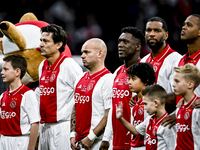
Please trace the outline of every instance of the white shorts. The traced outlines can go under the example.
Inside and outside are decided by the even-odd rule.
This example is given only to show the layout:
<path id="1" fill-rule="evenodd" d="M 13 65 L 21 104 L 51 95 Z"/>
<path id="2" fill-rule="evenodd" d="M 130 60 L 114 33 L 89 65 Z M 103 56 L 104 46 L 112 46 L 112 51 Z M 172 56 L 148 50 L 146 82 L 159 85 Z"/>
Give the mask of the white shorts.
<path id="1" fill-rule="evenodd" d="M 60 121 L 62 122 L 54 123 L 48 123 L 40 124 L 40 132 L 39 130 L 40 135 L 39 142 L 39 146 L 38 150 L 71 150 L 70 135 L 70 121 Z"/>
<path id="2" fill-rule="evenodd" d="M 29 139 L 29 135 L 13 136 L 5 136 L 1 134 L 0 150 L 26 150 L 28 149 Z"/>

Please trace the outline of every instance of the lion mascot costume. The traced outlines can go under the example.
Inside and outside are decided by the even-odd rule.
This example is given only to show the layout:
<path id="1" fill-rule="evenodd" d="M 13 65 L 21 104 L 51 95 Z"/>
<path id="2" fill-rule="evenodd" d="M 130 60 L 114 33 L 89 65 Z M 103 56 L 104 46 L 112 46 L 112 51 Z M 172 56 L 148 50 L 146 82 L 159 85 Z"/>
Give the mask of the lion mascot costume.
<path id="1" fill-rule="evenodd" d="M 0 38 L 0 51 L 6 56 L 14 54 L 19 54 L 23 56 L 26 59 L 27 63 L 27 71 L 25 75 L 22 80 L 22 84 L 23 83 L 30 88 L 33 89 L 39 85 L 39 77 L 38 72 L 39 64 L 45 59 L 40 53 L 40 46 L 39 48 L 40 42 L 41 33 L 40 29 L 43 27 L 48 25 L 49 24 L 43 21 L 39 21 L 33 13 L 25 13 L 21 18 L 19 22 L 20 23 L 15 24 L 15 25 L 10 22 L 6 21 L 2 21 L 0 24 L 0 29 L 3 34 L 3 38 Z M 68 46 L 66 44 L 64 53 L 69 57 L 71 57 L 71 53 Z"/>

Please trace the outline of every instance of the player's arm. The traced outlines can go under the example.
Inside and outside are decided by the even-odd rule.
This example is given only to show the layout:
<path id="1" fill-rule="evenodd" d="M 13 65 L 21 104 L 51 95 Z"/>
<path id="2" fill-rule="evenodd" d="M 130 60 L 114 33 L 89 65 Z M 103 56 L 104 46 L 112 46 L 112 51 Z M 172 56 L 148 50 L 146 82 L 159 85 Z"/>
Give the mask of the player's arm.
<path id="1" fill-rule="evenodd" d="M 104 116 L 96 127 L 92 130 L 90 130 L 90 134 L 89 132 L 88 136 L 81 140 L 82 146 L 87 149 L 89 149 L 93 143 L 96 138 L 102 134 L 103 134 L 106 124 L 109 111 L 109 109 L 107 109 L 105 110 L 105 114 Z"/>
<path id="2" fill-rule="evenodd" d="M 35 146 L 37 139 L 38 134 L 39 124 L 38 122 L 34 123 L 31 124 L 30 135 L 29 141 L 28 150 L 34 150 L 35 148 Z"/>
<path id="3" fill-rule="evenodd" d="M 80 148 L 76 146 L 76 142 L 75 138 L 76 134 L 76 115 L 75 104 L 72 110 L 71 116 L 70 129 L 70 133 L 71 131 L 70 136 L 71 148 L 74 150 L 76 150 L 80 149 Z"/>
<path id="4" fill-rule="evenodd" d="M 139 131 L 138 133 L 136 129 L 135 127 L 136 126 L 131 124 L 122 117 L 123 115 L 123 108 L 122 110 L 123 106 L 122 102 L 119 102 L 119 103 L 118 107 L 116 104 L 116 116 L 119 121 L 123 124 L 123 126 L 133 134 L 135 135 L 139 135 Z"/>

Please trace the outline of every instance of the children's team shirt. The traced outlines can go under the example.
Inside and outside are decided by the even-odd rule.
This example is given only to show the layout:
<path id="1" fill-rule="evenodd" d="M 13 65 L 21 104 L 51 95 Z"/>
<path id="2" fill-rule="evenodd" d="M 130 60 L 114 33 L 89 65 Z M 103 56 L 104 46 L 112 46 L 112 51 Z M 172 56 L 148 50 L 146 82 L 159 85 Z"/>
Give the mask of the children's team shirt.
<path id="1" fill-rule="evenodd" d="M 146 150 L 174 150 L 175 148 L 176 135 L 175 134 L 175 127 L 173 127 L 170 129 L 169 130 L 169 125 L 165 127 L 161 125 L 162 120 L 168 115 L 167 112 L 163 115 L 163 116 L 158 119 L 157 120 L 155 115 L 154 115 L 147 117 L 142 123 L 137 126 L 136 127 L 137 133 L 138 131 L 141 135 L 145 135 L 146 133 Z"/>
<path id="2" fill-rule="evenodd" d="M 134 100 L 135 101 L 135 105 L 132 110 L 133 124 L 134 125 L 136 126 L 143 122 L 149 115 L 148 114 L 144 109 L 144 105 L 142 101 L 142 99 L 141 99 L 137 101 L 136 102 L 137 97 L 137 95 Z M 141 135 L 136 135 L 138 136 L 133 135 L 131 142 L 131 147 L 140 147 L 145 145 L 145 137 Z"/>
<path id="3" fill-rule="evenodd" d="M 8 136 L 10 136 L 25 135 L 30 134 L 31 124 L 37 122 L 39 122 L 40 118 L 39 116 L 39 112 L 37 100 L 34 92 L 23 84 L 18 88 L 15 91 L 9 92 L 9 88 L 3 93 L 2 93 L 0 98 L 1 102 L 0 104 L 1 114 L 0 122 L 1 126 L 0 130 L 1 134 Z"/>
<path id="4" fill-rule="evenodd" d="M 89 134 L 90 130 L 93 130 L 99 123 L 104 116 L 105 114 L 105 110 L 111 108 L 112 100 L 112 93 L 113 75 L 105 68 L 100 71 L 92 75 L 89 75 L 89 72 L 86 72 L 77 82 L 75 90 L 74 98 L 75 102 L 76 118 L 76 141 L 79 141 L 85 137 Z"/>
<path id="5" fill-rule="evenodd" d="M 177 138 L 176 143 L 177 141 L 176 150 L 190 149 L 188 150 L 199 150 L 200 148 L 200 109 L 194 109 L 193 110 L 192 105 L 197 98 L 200 98 L 195 95 L 193 99 L 187 104 L 185 105 L 182 103 L 181 107 L 176 109 L 176 114 L 177 120 L 176 118 L 177 124 L 176 123 L 177 129 Z"/>
<path id="6" fill-rule="evenodd" d="M 47 59 L 42 62 L 39 67 L 40 87 L 40 107 L 41 123 L 54 123 L 54 122 L 70 120 L 71 116 L 72 108 L 74 104 L 73 98 L 74 92 L 74 84 L 77 76 L 81 74 L 82 70 L 78 64 L 71 58 L 66 57 L 64 53 L 61 53 L 60 57 L 56 60 L 53 65 L 49 66 L 48 63 Z M 37 89 L 36 92 L 38 91 Z"/>
<path id="7" fill-rule="evenodd" d="M 173 88 L 170 83 L 172 77 L 171 75 L 173 72 L 173 68 L 175 65 L 176 61 L 182 57 L 180 54 L 175 51 L 167 44 L 167 45 L 163 51 L 158 55 L 154 58 L 152 58 L 152 54 L 151 53 L 147 55 L 143 58 L 142 58 L 141 62 L 144 62 L 149 63 L 153 66 L 155 73 L 156 79 L 155 84 L 159 84 L 160 85 L 169 93 L 173 92 Z"/>
<path id="8" fill-rule="evenodd" d="M 130 91 L 129 84 L 128 85 L 129 78 L 127 74 L 126 73 L 129 68 L 125 68 L 124 65 L 122 65 L 115 71 L 114 76 L 113 91 L 112 106 L 112 110 L 109 111 L 108 119 L 106 127 L 104 134 L 103 141 L 109 141 L 113 138 L 113 149 L 129 149 L 132 147 L 130 146 L 131 140 L 131 134 L 120 122 L 116 117 L 116 103 L 118 106 L 118 104 L 121 100 L 123 104 L 123 117 L 129 122 L 131 122 L 131 109 L 129 105 L 130 98 L 132 97 L 132 92 Z"/>

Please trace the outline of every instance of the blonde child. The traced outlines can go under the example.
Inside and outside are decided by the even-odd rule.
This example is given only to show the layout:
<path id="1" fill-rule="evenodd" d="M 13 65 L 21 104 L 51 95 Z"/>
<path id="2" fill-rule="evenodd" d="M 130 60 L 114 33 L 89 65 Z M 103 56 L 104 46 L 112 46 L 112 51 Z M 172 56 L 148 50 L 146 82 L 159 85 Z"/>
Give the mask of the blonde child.
<path id="1" fill-rule="evenodd" d="M 185 149 L 195 150 L 200 149 L 200 141 L 199 143 L 200 137 L 200 109 L 194 109 L 193 110 L 192 105 L 198 98 L 194 92 L 195 88 L 200 84 L 200 72 L 198 68 L 192 64 L 189 63 L 185 65 L 180 67 L 174 67 L 175 74 L 174 77 L 174 81 L 173 86 L 175 94 L 183 96 L 182 103 L 180 107 L 176 109 L 177 134 L 176 145 L 176 150 L 180 150 Z"/>

